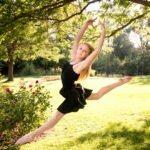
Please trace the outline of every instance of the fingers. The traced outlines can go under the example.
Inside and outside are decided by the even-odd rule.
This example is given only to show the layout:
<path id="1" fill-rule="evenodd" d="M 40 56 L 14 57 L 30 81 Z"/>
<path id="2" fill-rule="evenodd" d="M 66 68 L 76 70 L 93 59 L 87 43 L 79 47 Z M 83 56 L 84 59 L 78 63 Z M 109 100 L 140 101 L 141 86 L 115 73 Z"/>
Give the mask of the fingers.
<path id="1" fill-rule="evenodd" d="M 133 78 L 131 76 L 127 76 L 129 77 L 126 77 L 126 79 L 130 79 L 129 80 Z"/>
<path id="2" fill-rule="evenodd" d="M 122 78 L 118 80 L 121 81 L 129 81 L 133 78 L 131 76 L 127 76 L 129 77 L 126 77 L 122 79 Z"/>
<path id="3" fill-rule="evenodd" d="M 92 26 L 93 27 L 94 27 L 93 23 L 96 21 L 97 17 L 93 19 L 89 19 L 88 22 L 88 24 Z M 103 22 L 99 20 L 98 24 L 104 27 L 105 27 L 105 19 L 104 17 Z"/>
<path id="4" fill-rule="evenodd" d="M 97 17 L 94 19 L 89 19 L 89 26 L 90 24 L 93 28 L 94 27 L 93 23 L 96 21 Z"/>
<path id="5" fill-rule="evenodd" d="M 96 18 L 91 20 L 92 22 L 92 24 L 96 21 L 97 17 Z"/>

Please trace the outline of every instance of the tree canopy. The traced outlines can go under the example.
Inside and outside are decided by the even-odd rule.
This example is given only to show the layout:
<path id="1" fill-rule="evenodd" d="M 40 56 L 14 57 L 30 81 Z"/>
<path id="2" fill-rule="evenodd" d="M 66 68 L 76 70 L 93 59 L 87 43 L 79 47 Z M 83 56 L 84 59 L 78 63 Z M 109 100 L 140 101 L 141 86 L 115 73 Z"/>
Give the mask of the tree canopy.
<path id="1" fill-rule="evenodd" d="M 57 59 L 62 56 L 63 53 L 65 53 L 66 57 L 69 57 L 69 52 L 74 37 L 83 24 L 88 18 L 96 16 L 101 19 L 106 18 L 107 28 L 107 32 L 106 39 L 119 35 L 123 29 L 129 26 L 140 26 L 139 21 L 146 22 L 150 16 L 149 4 L 150 2 L 142 0 L 143 1 L 135 0 L 94 0 L 51 0 L 53 1 L 46 0 L 40 1 L 42 0 L 5 0 L 0 2 L 0 60 L 8 62 L 9 70 L 8 68 L 9 80 L 13 80 L 13 65 L 16 60 L 19 59 L 27 60 L 34 59 L 39 56 L 44 57 L 48 59 Z M 92 29 L 89 29 L 85 35 L 83 39 L 84 40 L 90 41 L 96 44 L 97 40 L 100 35 L 100 30 L 98 26 L 96 26 Z M 88 6 L 95 3 L 99 6 L 99 9 L 92 11 L 88 10 Z M 146 28 L 147 32 L 150 33 L 149 28 Z M 149 38 L 147 35 L 147 41 Z"/>

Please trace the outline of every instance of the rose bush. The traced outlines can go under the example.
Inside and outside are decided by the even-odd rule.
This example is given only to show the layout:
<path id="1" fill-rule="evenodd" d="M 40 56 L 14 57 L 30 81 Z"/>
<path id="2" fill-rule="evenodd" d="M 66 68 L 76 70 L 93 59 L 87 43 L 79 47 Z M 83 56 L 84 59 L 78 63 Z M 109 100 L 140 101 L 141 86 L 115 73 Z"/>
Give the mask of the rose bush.
<path id="1" fill-rule="evenodd" d="M 51 92 L 44 90 L 44 86 L 43 86 L 36 80 L 37 81 L 33 84 L 27 86 L 23 82 L 20 86 L 16 91 L 12 88 L 7 88 L 0 91 L 0 140 L 1 146 L 4 145 L 9 145 L 11 144 L 17 139 L 21 136 L 27 133 L 36 128 L 40 126 L 40 121 L 46 119 L 43 117 L 47 108 L 50 108 L 52 112 L 52 106 L 50 103 L 50 93 Z"/>

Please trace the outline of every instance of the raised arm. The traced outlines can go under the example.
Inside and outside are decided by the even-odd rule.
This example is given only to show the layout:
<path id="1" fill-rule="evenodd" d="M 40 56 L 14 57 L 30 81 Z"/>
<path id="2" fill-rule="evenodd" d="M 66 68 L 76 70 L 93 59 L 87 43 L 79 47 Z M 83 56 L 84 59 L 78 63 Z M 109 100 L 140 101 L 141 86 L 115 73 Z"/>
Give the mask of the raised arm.
<path id="1" fill-rule="evenodd" d="M 100 27 L 101 25 L 102 32 L 101 36 L 99 40 L 97 48 L 83 61 L 76 65 L 76 69 L 75 69 L 77 73 L 79 73 L 84 69 L 93 63 L 93 62 L 96 58 L 100 52 L 102 48 L 104 41 L 106 29 L 105 28 L 105 18 L 102 24 L 102 22 L 99 22 Z"/>
<path id="2" fill-rule="evenodd" d="M 72 55 L 71 60 L 72 62 L 75 58 L 76 54 L 79 44 L 79 42 L 82 38 L 82 37 L 89 25 L 92 25 L 93 27 L 93 23 L 96 19 L 97 18 L 93 19 L 90 19 L 87 21 L 86 22 L 77 34 L 73 43 Z"/>

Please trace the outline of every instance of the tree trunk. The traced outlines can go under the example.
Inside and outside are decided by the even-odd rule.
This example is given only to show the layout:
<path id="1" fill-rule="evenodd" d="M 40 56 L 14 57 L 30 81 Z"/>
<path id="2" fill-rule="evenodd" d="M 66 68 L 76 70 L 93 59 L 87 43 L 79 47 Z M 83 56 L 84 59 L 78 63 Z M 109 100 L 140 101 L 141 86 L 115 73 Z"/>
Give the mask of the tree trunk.
<path id="1" fill-rule="evenodd" d="M 13 59 L 10 59 L 10 61 L 8 61 L 8 81 L 13 81 L 14 80 L 13 73 Z"/>
<path id="2" fill-rule="evenodd" d="M 17 40 L 14 41 L 14 42 L 7 46 L 8 56 L 8 81 L 13 81 L 14 80 L 13 77 L 14 79 L 13 74 L 13 70 L 14 56 L 15 46 L 17 42 Z"/>

